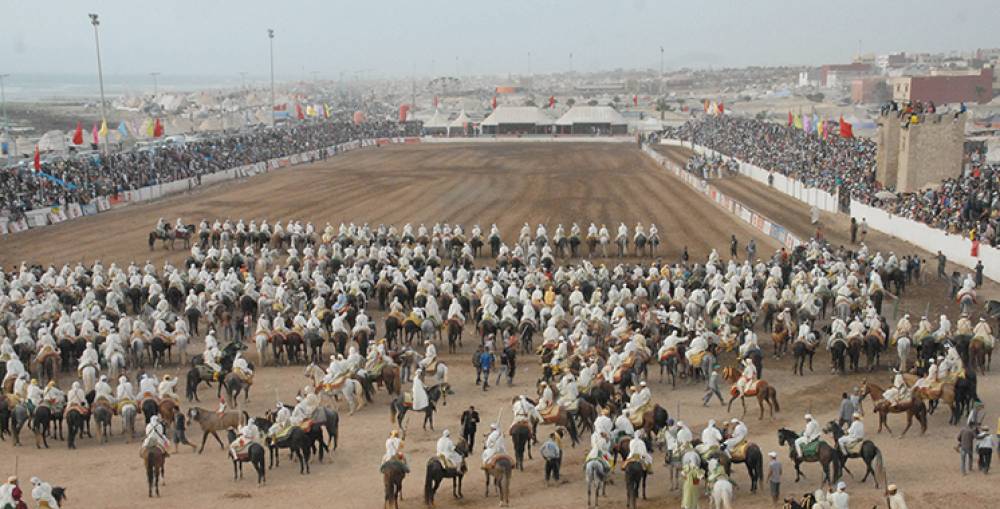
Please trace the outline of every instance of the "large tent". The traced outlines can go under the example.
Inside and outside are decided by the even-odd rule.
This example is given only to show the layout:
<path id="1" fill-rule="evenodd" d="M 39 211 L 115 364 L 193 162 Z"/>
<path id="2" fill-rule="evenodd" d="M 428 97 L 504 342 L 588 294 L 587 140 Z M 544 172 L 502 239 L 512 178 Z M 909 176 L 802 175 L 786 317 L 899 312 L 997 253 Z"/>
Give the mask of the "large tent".
<path id="1" fill-rule="evenodd" d="M 574 106 L 555 122 L 559 134 L 627 134 L 627 121 L 618 111 L 609 106 Z"/>
<path id="2" fill-rule="evenodd" d="M 472 129 L 471 120 L 463 109 L 456 118 L 449 123 L 448 128 L 448 136 L 467 136 Z"/>
<path id="3" fill-rule="evenodd" d="M 498 106 L 480 125 L 484 134 L 546 134 L 551 132 L 552 119 L 536 107 L 530 106 L 526 107 Z"/>
<path id="4" fill-rule="evenodd" d="M 442 114 L 439 109 L 435 111 L 432 117 L 424 122 L 423 125 L 424 132 L 429 135 L 436 135 L 447 134 L 449 125 L 448 114 Z"/>

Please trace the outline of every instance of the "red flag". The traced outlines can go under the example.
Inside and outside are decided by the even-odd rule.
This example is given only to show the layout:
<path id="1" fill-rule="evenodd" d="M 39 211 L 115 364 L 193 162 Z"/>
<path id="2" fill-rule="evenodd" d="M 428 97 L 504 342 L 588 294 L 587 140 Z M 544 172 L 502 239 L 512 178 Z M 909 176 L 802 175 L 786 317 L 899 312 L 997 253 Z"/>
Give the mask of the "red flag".
<path id="1" fill-rule="evenodd" d="M 718 104 L 718 113 L 720 114 L 724 114 L 725 110 L 723 102 L 720 101 Z"/>
<path id="2" fill-rule="evenodd" d="M 156 138 L 163 136 L 164 132 L 162 125 L 158 117 L 155 121 L 153 129 L 153 137 Z"/>
<path id="3" fill-rule="evenodd" d="M 41 170 L 41 165 L 40 154 L 39 149 L 37 144 L 35 147 L 34 157 L 33 170 L 37 172 Z"/>
<path id="4" fill-rule="evenodd" d="M 788 115 L 787 122 L 787 126 L 790 127 L 793 125 L 794 121 L 794 119 L 792 114 L 789 110 Z"/>
<path id="5" fill-rule="evenodd" d="M 495 110 L 497 107 L 497 98 L 495 95 L 492 100 L 492 108 Z"/>
<path id="6" fill-rule="evenodd" d="M 637 106 L 638 104 L 638 97 L 637 95 L 633 95 L 633 102 L 634 106 Z"/>
<path id="7" fill-rule="evenodd" d="M 554 108 L 555 103 L 556 105 L 556 99 L 553 97 L 555 96 L 550 96 L 549 101 L 549 108 Z"/>
<path id="8" fill-rule="evenodd" d="M 305 118 L 304 113 L 302 109 L 301 104 L 297 103 L 296 106 L 296 113 L 297 117 L 299 120 L 303 120 Z"/>
<path id="9" fill-rule="evenodd" d="M 73 144 L 78 145 L 82 145 L 84 142 L 82 126 L 82 123 L 78 121 L 72 140 Z"/>
<path id="10" fill-rule="evenodd" d="M 840 118 L 840 123 L 839 127 L 840 131 L 840 136 L 843 138 L 853 138 L 852 125 L 844 120 L 842 116 Z"/>
<path id="11" fill-rule="evenodd" d="M 433 107 L 436 108 L 437 108 L 439 104 L 439 100 L 438 96 L 435 95 L 433 98 Z"/>

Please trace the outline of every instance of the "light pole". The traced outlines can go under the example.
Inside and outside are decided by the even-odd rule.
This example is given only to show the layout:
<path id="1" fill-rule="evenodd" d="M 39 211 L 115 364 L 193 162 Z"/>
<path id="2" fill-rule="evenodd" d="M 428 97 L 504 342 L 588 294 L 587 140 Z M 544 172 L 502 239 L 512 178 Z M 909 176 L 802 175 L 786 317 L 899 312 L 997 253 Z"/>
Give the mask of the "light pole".
<path id="1" fill-rule="evenodd" d="M 92 13 L 88 15 L 94 28 L 98 71 L 99 77 L 100 92 L 102 125 L 106 123 L 105 99 L 103 81 L 103 74 L 101 60 L 98 27 L 100 23 L 97 14 Z M 108 148 L 107 132 L 105 132 L 104 139 L 104 151 L 107 152 Z"/>
<path id="2" fill-rule="evenodd" d="M 158 88 L 157 77 L 162 73 L 158 72 L 152 72 L 148 74 L 152 77 L 153 81 L 154 89 L 154 97 L 159 94 L 158 93 Z"/>
<path id="3" fill-rule="evenodd" d="M 11 159 L 12 155 L 16 153 L 16 143 L 11 135 L 9 135 L 9 124 L 6 107 L 4 84 L 4 79 L 10 76 L 10 74 L 0 74 L 0 111 L 2 111 L 3 125 L 2 132 L 10 138 L 12 146 L 8 153 L 8 160 Z"/>
<path id="4" fill-rule="evenodd" d="M 267 30 L 270 48 L 270 72 L 271 104 L 272 127 L 275 123 L 275 118 L 274 114 L 275 100 L 274 71 L 274 57 L 273 48 L 274 30 L 269 28 Z"/>

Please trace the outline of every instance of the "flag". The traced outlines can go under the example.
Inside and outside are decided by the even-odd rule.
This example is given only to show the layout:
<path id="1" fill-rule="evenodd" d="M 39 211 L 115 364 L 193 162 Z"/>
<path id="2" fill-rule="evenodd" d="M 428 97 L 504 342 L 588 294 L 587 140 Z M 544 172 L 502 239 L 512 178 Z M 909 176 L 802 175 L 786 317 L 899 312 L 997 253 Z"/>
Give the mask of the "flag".
<path id="1" fill-rule="evenodd" d="M 435 95 L 433 98 L 433 106 L 436 110 L 437 109 L 439 104 L 439 100 L 438 96 Z"/>
<path id="2" fill-rule="evenodd" d="M 144 129 L 146 133 L 147 137 L 151 138 L 154 137 L 154 126 L 152 121 L 148 119 L 144 122 Z"/>
<path id="3" fill-rule="evenodd" d="M 803 124 L 802 128 L 804 132 L 808 134 L 811 130 L 811 118 L 807 115 L 803 115 L 802 122 L 803 120 Z"/>
<path id="4" fill-rule="evenodd" d="M 800 115 L 796 114 L 794 117 L 793 126 L 798 129 L 802 129 L 803 125 L 802 123 L 802 119 Z"/>
<path id="5" fill-rule="evenodd" d="M 323 112 L 324 118 L 330 118 L 330 112 L 331 110 L 328 104 L 324 104 L 323 107 Z"/>
<path id="6" fill-rule="evenodd" d="M 788 127 L 792 127 L 794 123 L 794 120 L 793 115 L 790 111 L 788 112 L 787 125 Z"/>
<path id="7" fill-rule="evenodd" d="M 818 115 L 814 113 L 813 115 L 812 124 L 816 131 L 818 136 L 820 133 L 820 121 Z"/>
<path id="8" fill-rule="evenodd" d="M 40 152 L 37 143 L 35 146 L 34 158 L 33 169 L 36 172 L 41 170 Z"/>
<path id="9" fill-rule="evenodd" d="M 853 138 L 852 125 L 844 120 L 842 115 L 839 122 L 840 123 L 839 127 L 840 135 L 843 138 Z"/>
<path id="10" fill-rule="evenodd" d="M 556 99 L 553 97 L 555 96 L 550 96 L 549 101 L 549 108 L 554 108 L 554 107 L 556 103 Z"/>
<path id="11" fill-rule="evenodd" d="M 497 98 L 495 95 L 492 100 L 492 107 L 495 111 L 497 107 Z"/>
<path id="12" fill-rule="evenodd" d="M 108 133 L 108 128 L 106 120 L 102 120 L 101 126 L 99 132 L 100 136 L 102 137 L 106 137 Z"/>
<path id="13" fill-rule="evenodd" d="M 307 116 L 311 117 L 315 117 L 317 114 L 315 107 L 312 105 L 308 105 L 306 111 Z"/>
<path id="14" fill-rule="evenodd" d="M 161 123 L 159 118 L 157 118 L 153 127 L 153 137 L 156 138 L 163 136 L 164 131 Z"/>
<path id="15" fill-rule="evenodd" d="M 129 133 L 128 129 L 124 121 L 121 121 L 118 127 L 118 130 L 121 134 L 123 138 L 127 138 L 129 134 Z"/>
<path id="16" fill-rule="evenodd" d="M 718 114 L 722 115 L 725 111 L 724 103 L 720 101 L 718 105 Z"/>
<path id="17" fill-rule="evenodd" d="M 634 94 L 633 97 L 633 102 L 634 106 L 638 106 L 638 96 Z"/>
<path id="18" fill-rule="evenodd" d="M 705 99 L 704 101 L 703 99 L 703 108 L 705 113 L 707 113 L 709 112 L 710 104 L 709 100 Z"/>
<path id="19" fill-rule="evenodd" d="M 83 136 L 82 123 L 78 121 L 76 129 L 73 136 L 72 141 L 74 145 L 82 145 L 84 142 Z"/>
<path id="20" fill-rule="evenodd" d="M 98 127 L 96 121 L 93 125 L 92 131 L 93 143 L 95 145 L 99 144 Z"/>
<path id="21" fill-rule="evenodd" d="M 298 119 L 300 120 L 304 119 L 304 113 L 302 109 L 301 104 L 297 103 L 296 104 L 296 114 Z"/>

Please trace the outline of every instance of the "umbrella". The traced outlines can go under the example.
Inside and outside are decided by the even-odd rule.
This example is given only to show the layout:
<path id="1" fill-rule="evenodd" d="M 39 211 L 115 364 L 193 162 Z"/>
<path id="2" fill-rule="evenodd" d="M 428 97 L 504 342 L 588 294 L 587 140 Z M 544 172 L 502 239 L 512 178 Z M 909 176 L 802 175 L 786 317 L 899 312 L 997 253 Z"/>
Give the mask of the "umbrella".
<path id="1" fill-rule="evenodd" d="M 895 194 L 889 191 L 880 191 L 875 194 L 875 197 L 881 200 L 893 200 L 897 198 Z"/>

